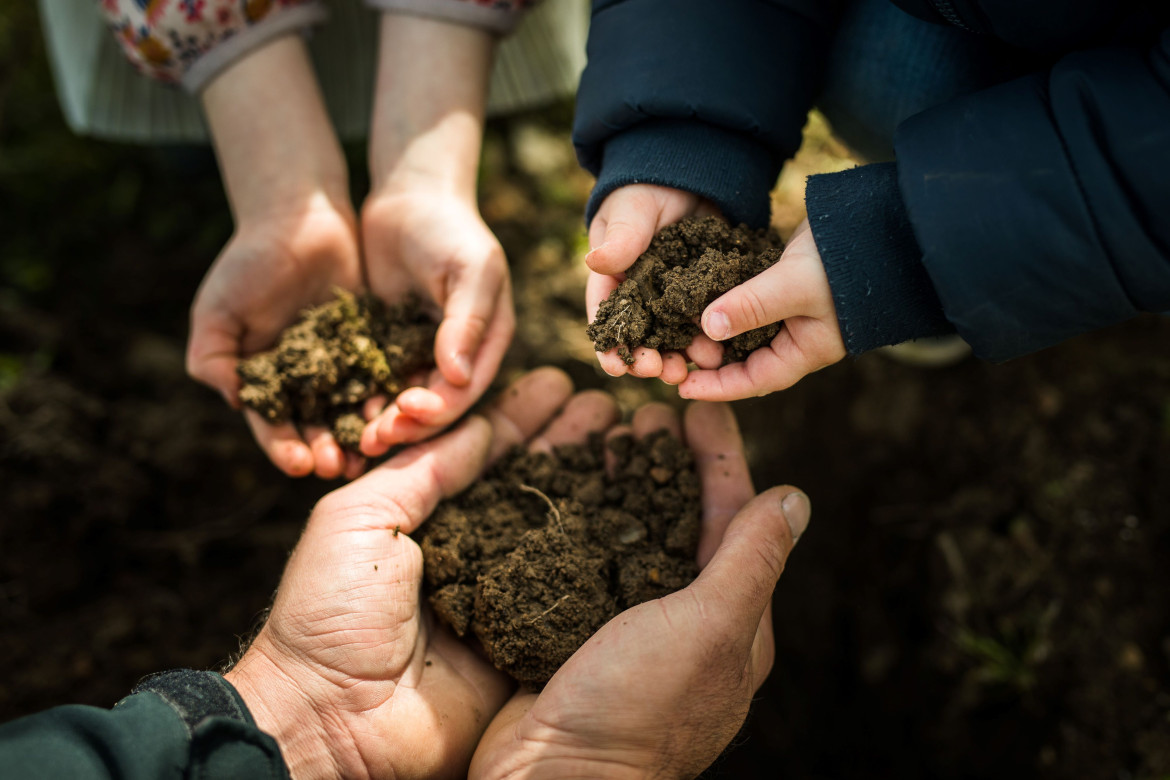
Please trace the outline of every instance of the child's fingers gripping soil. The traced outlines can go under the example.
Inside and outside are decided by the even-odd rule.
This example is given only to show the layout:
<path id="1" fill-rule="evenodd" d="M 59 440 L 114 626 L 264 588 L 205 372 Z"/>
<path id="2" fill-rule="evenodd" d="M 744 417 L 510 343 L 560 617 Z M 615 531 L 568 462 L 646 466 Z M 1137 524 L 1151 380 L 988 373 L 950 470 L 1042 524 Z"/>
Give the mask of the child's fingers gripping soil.
<path id="1" fill-rule="evenodd" d="M 329 429 L 323 426 L 305 426 L 302 431 L 304 439 L 312 452 L 314 463 L 314 471 L 319 478 L 326 479 L 334 479 L 342 475 L 346 465 L 344 454 Z"/>
<path id="2" fill-rule="evenodd" d="M 277 468 L 292 477 L 302 477 L 314 472 L 314 457 L 310 448 L 302 439 L 295 426 L 289 423 L 271 425 L 258 413 L 250 409 L 245 409 L 245 419 L 256 441 Z"/>
<path id="3" fill-rule="evenodd" d="M 576 394 L 566 403 L 564 407 L 530 443 L 530 450 L 552 453 L 555 447 L 566 444 L 583 443 L 591 433 L 605 431 L 618 421 L 620 414 L 616 401 L 609 394 L 596 390 L 587 390 Z"/>

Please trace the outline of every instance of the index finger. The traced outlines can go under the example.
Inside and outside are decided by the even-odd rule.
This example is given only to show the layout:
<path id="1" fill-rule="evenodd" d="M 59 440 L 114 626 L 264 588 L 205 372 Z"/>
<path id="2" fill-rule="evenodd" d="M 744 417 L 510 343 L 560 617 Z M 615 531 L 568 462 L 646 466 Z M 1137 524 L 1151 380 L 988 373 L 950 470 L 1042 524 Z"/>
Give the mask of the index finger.
<path id="1" fill-rule="evenodd" d="M 755 493 L 736 418 L 728 405 L 704 403 L 689 404 L 684 417 L 685 435 L 688 445 L 694 454 L 701 484 L 703 511 L 703 520 L 698 553 L 698 562 L 701 567 L 707 564 L 718 547 L 733 516 L 754 497 Z"/>

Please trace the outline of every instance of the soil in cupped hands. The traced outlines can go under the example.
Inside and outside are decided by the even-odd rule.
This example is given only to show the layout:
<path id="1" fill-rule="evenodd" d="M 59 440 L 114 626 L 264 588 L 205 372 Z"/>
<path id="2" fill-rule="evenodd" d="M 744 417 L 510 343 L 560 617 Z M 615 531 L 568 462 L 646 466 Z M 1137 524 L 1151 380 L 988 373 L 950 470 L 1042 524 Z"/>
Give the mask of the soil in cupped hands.
<path id="1" fill-rule="evenodd" d="M 597 351 L 605 352 L 616 347 L 626 364 L 633 364 L 632 350 L 639 346 L 663 350 L 684 350 L 701 331 L 698 321 L 705 308 L 722 294 L 754 277 L 778 261 L 785 245 L 774 230 L 754 231 L 743 225 L 734 228 L 718 217 L 689 218 L 661 229 L 644 252 L 626 272 L 626 278 L 600 305 L 595 319 L 586 329 Z M 723 343 L 725 364 L 742 361 L 754 350 L 770 343 L 783 325 L 778 322 L 737 335 Z"/>
<path id="2" fill-rule="evenodd" d="M 586 444 L 558 447 L 553 455 L 514 448 L 469 490 L 441 504 L 418 535 L 425 562 L 424 592 L 438 617 L 461 637 L 477 639 L 493 664 L 529 688 L 541 688 L 564 662 L 602 626 L 625 609 L 686 587 L 698 573 L 696 554 L 701 526 L 700 487 L 691 452 L 671 434 L 661 431 L 639 440 L 625 434 L 606 441 L 596 434 Z"/>
<path id="3" fill-rule="evenodd" d="M 341 448 L 357 453 L 365 420 L 361 412 L 362 403 L 377 394 L 395 395 L 408 386 L 410 377 L 433 366 L 433 346 L 437 325 L 423 310 L 418 299 L 412 296 L 398 304 L 386 304 L 370 294 L 357 295 L 338 288 L 334 300 L 303 311 L 299 320 L 282 333 L 276 347 L 241 361 L 237 369 L 242 381 L 239 400 L 271 423 L 293 422 L 299 425 L 321 425 L 330 429 Z"/>

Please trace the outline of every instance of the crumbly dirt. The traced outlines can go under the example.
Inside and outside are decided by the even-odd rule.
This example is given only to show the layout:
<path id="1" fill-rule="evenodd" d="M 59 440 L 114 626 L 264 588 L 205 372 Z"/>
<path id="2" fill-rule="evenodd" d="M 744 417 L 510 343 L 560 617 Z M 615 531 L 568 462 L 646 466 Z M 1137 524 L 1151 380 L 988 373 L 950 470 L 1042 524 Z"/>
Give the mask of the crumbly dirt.
<path id="1" fill-rule="evenodd" d="M 425 563 L 425 592 L 435 613 L 461 637 L 475 636 L 496 666 L 529 687 L 540 687 L 594 633 L 621 611 L 685 587 L 697 574 L 696 553 L 700 529 L 699 483 L 690 451 L 664 430 L 639 441 L 628 435 L 605 442 L 596 434 L 587 444 L 561 447 L 552 455 L 514 448 L 480 481 L 463 494 L 441 505 L 419 535 Z M 607 450 L 613 465 L 612 477 L 606 471 Z"/>
<path id="2" fill-rule="evenodd" d="M 357 452 L 365 422 L 360 410 L 363 402 L 377 394 L 395 395 L 407 386 L 410 376 L 433 366 L 433 348 L 436 326 L 413 296 L 398 304 L 388 305 L 370 294 L 359 296 L 338 288 L 335 300 L 304 310 L 299 321 L 284 331 L 276 347 L 242 361 L 237 369 L 243 383 L 240 393 L 241 402 L 273 423 L 295 422 L 299 425 L 320 425 L 329 427 L 338 443 L 345 449 Z"/>
<path id="3" fill-rule="evenodd" d="M 595 321 L 586 330 L 599 353 L 615 348 L 627 364 L 633 363 L 632 350 L 639 346 L 668 350 L 684 350 L 702 330 L 697 323 L 704 309 L 719 296 L 764 271 L 780 258 L 784 243 L 774 230 L 753 231 L 743 225 L 734 228 L 718 217 L 685 219 L 658 232 L 649 247 L 627 271 L 625 280 L 600 305 Z M 775 323 L 739 335 L 724 342 L 724 363 L 740 362 L 756 349 L 771 342 L 783 324 Z"/>

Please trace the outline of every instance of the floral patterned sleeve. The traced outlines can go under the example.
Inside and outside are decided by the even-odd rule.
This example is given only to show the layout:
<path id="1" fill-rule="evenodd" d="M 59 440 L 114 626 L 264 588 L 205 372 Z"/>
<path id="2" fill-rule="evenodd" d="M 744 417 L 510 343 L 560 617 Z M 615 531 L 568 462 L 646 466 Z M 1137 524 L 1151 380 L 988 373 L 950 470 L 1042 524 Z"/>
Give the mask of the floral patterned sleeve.
<path id="1" fill-rule="evenodd" d="M 506 34 L 513 30 L 525 10 L 536 4 L 537 0 L 366 0 L 367 4 L 382 11 L 426 16 L 484 28 L 499 34 Z"/>
<path id="2" fill-rule="evenodd" d="M 164 82 L 180 84 L 190 92 L 198 92 L 231 63 L 262 44 L 277 37 L 302 30 L 325 19 L 326 10 L 320 0 L 97 0 L 126 56 L 143 73 Z"/>

